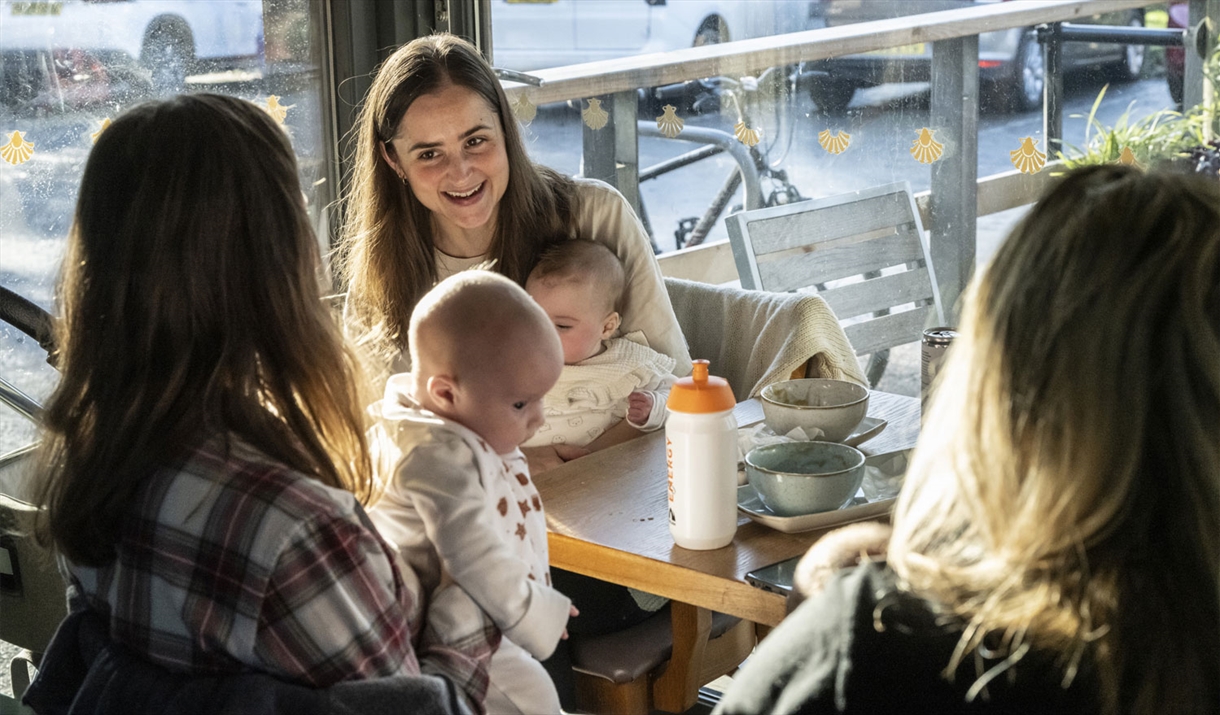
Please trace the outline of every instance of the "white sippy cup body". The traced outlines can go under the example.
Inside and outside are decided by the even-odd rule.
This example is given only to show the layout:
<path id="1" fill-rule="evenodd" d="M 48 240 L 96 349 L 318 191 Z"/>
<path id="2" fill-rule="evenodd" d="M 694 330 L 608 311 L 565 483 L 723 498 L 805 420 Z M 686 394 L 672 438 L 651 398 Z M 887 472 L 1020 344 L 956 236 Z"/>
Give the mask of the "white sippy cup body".
<path id="1" fill-rule="evenodd" d="M 734 399 L 726 381 L 708 375 L 708 362 L 696 359 L 692 377 L 679 380 L 672 390 L 667 404 L 666 443 L 668 516 L 671 535 L 678 546 L 694 550 L 710 550 L 728 545 L 734 537 L 737 523 L 737 470 L 736 421 L 733 415 Z"/>

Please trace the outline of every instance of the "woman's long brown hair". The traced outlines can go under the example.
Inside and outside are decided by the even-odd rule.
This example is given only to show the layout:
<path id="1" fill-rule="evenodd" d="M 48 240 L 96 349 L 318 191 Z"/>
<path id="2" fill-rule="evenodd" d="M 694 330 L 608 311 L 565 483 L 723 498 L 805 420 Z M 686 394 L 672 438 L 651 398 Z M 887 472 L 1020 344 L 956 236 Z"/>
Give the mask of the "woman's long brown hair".
<path id="1" fill-rule="evenodd" d="M 371 471 L 363 430 L 356 364 L 321 296 L 319 248 L 306 213 L 294 154 L 286 135 L 264 111 L 249 102 L 225 96 L 198 94 L 138 106 L 120 117 L 99 137 L 84 171 L 59 292 L 62 318 L 58 335 L 62 380 L 46 407 L 42 458 L 45 469 L 37 500 L 47 508 L 39 529 L 72 561 L 96 566 L 112 560 L 122 521 L 143 481 L 206 439 L 237 437 L 272 458 L 329 486 L 347 489 L 366 501 L 371 488 Z"/>
<path id="2" fill-rule="evenodd" d="M 1108 165 L 1074 171 L 1041 199 L 1005 242 L 970 293 L 958 342 L 952 348 L 895 512 L 888 561 L 909 587 L 958 617 L 967 627 L 948 673 L 987 650 L 1002 661 L 978 677 L 976 689 L 1017 661 L 1029 646 L 1058 656 L 1065 684 L 1084 666 L 1098 677 L 1103 713 L 1213 713 L 1220 705 L 1220 184 L 1212 180 Z"/>
<path id="3" fill-rule="evenodd" d="M 473 45 L 453 35 L 435 35 L 417 39 L 396 51 L 382 64 L 367 94 L 356 125 L 351 189 L 345 200 L 343 273 L 348 289 L 348 320 L 358 340 L 378 363 L 405 349 L 410 318 L 416 302 L 438 281 L 434 255 L 434 231 L 430 213 L 381 157 L 381 146 L 393 138 L 405 113 L 416 99 L 450 84 L 470 89 L 480 95 L 499 115 L 511 176 L 498 210 L 498 221 L 488 256 L 497 271 L 522 285 L 541 251 L 556 237 L 575 236 L 575 186 L 571 179 L 530 161 L 504 91 L 491 68 Z"/>

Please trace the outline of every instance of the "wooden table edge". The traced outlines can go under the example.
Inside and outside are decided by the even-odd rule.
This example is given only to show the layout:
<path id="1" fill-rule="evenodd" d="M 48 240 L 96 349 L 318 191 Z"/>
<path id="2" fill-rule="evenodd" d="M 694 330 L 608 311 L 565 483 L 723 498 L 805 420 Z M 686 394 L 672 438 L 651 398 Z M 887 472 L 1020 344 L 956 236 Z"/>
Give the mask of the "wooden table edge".
<path id="1" fill-rule="evenodd" d="M 552 531 L 547 534 L 551 566 L 615 583 L 769 626 L 776 626 L 786 616 L 786 600 L 784 596 L 772 593 L 738 580 L 705 573 L 696 570 L 603 546 L 593 546 L 578 538 Z M 652 579 L 645 579 L 636 575 L 647 572 Z"/>

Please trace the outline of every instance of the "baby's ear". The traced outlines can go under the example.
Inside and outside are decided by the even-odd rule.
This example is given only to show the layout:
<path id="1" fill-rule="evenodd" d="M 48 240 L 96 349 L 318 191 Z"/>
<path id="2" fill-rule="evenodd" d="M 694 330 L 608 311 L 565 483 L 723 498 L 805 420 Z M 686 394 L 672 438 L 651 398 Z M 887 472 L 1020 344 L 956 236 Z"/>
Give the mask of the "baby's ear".
<path id="1" fill-rule="evenodd" d="M 450 412 L 454 409 L 456 398 L 456 381 L 448 375 L 435 375 L 428 378 L 426 388 L 431 401 L 443 411 Z"/>
<path id="2" fill-rule="evenodd" d="M 621 322 L 621 318 L 618 312 L 611 312 L 606 318 L 603 324 L 602 339 L 608 339 L 619 326 Z"/>

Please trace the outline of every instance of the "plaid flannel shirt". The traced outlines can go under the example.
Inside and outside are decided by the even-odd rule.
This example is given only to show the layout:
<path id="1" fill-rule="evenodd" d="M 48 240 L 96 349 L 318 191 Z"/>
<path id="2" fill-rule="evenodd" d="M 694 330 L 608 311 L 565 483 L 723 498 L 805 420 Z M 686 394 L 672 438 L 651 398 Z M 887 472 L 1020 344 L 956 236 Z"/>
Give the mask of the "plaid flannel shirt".
<path id="1" fill-rule="evenodd" d="M 346 680 L 425 672 L 447 676 L 481 711 L 487 685 L 487 665 L 500 637 L 491 623 L 471 624 L 465 640 L 445 647 L 425 626 L 423 603 L 414 574 L 400 572 L 393 550 L 379 536 L 352 495 L 299 474 L 234 439 L 215 438 L 188 453 L 178 465 L 160 470 L 146 481 L 124 523 L 114 561 L 97 569 L 66 562 L 71 610 L 91 609 L 108 619 L 111 637 L 171 671 L 212 675 L 254 670 L 318 688 Z"/>

